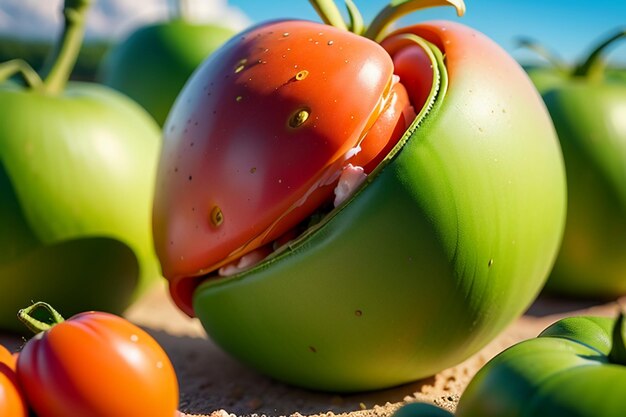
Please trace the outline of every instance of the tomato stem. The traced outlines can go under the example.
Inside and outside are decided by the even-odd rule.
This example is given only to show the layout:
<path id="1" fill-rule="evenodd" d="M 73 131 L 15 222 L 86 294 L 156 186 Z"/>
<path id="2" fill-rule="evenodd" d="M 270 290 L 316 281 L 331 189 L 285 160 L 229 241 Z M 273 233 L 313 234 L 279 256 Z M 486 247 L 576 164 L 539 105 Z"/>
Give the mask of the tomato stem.
<path id="1" fill-rule="evenodd" d="M 611 350 L 608 357 L 610 362 L 615 364 L 626 365 L 626 329 L 624 321 L 624 312 L 625 311 L 621 310 L 616 320 L 613 328 L 612 341 L 612 345 Z"/>
<path id="2" fill-rule="evenodd" d="M 348 30 L 348 27 L 343 18 L 340 11 L 337 6 L 333 0 L 309 0 L 311 4 L 318 14 L 324 23 L 328 24 L 341 29 Z"/>
<path id="3" fill-rule="evenodd" d="M 600 80 L 603 78 L 606 62 L 600 58 L 605 51 L 607 47 L 611 45 L 616 41 L 626 37 L 626 30 L 622 29 L 608 37 L 608 38 L 601 42 L 594 48 L 587 58 L 574 69 L 573 74 L 575 76 L 580 76 L 589 78 L 595 80 Z"/>
<path id="4" fill-rule="evenodd" d="M 25 325 L 28 328 L 36 334 L 45 331 L 49 330 L 55 325 L 63 322 L 64 318 L 51 306 L 47 303 L 43 302 L 36 302 L 30 306 L 18 311 L 18 317 Z M 49 315 L 50 323 L 43 322 L 31 315 L 37 310 L 42 310 Z"/>
<path id="5" fill-rule="evenodd" d="M 382 10 L 375 17 L 363 36 L 376 41 L 380 41 L 384 34 L 385 29 L 396 20 L 402 16 L 414 11 L 432 7 L 450 5 L 455 7 L 458 16 L 462 16 L 465 12 L 465 5 L 463 0 L 394 0 Z"/>
<path id="6" fill-rule="evenodd" d="M 364 34 L 365 28 L 363 18 L 359 10 L 355 4 L 352 0 L 345 0 L 346 7 L 348 11 L 348 14 L 350 19 L 349 30 L 354 33 L 360 35 Z"/>
<path id="7" fill-rule="evenodd" d="M 0 64 L 0 84 L 16 74 L 22 75 L 21 76 L 27 85 L 32 88 L 37 88 L 42 84 L 42 80 L 34 69 L 25 61 L 21 59 L 13 59 Z"/>
<path id="8" fill-rule="evenodd" d="M 190 13 L 189 6 L 189 0 L 175 0 L 173 3 L 173 7 L 168 8 L 170 12 L 170 20 L 189 20 Z"/>
<path id="9" fill-rule="evenodd" d="M 65 0 L 63 9 L 64 21 L 64 26 L 62 35 L 53 50 L 42 73 L 44 74 L 43 91 L 54 94 L 59 93 L 63 90 L 70 76 L 78 57 L 84 36 L 85 28 L 85 23 L 87 11 L 93 0 Z"/>
<path id="10" fill-rule="evenodd" d="M 533 52 L 540 57 L 544 59 L 555 69 L 565 71 L 566 65 L 564 61 L 558 57 L 556 55 L 553 51 L 548 50 L 545 46 L 534 40 L 529 38 L 518 38 L 517 43 L 518 47 L 527 49 Z"/>

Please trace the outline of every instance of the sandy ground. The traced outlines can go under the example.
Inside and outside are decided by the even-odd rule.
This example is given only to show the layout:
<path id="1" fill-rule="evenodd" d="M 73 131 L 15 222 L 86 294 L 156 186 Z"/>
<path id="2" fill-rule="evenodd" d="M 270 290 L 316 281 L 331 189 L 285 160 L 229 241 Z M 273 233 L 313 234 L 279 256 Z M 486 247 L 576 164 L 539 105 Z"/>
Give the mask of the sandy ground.
<path id="1" fill-rule="evenodd" d="M 127 312 L 126 317 L 147 330 L 164 348 L 174 364 L 180 383 L 180 409 L 184 416 L 202 416 L 221 417 L 255 415 L 276 416 L 323 416 L 346 415 L 353 417 L 378 417 L 389 416 L 399 407 L 407 402 L 421 401 L 434 403 L 450 410 L 454 409 L 465 387 L 477 370 L 492 357 L 507 347 L 519 341 L 533 337 L 550 324 L 562 317 L 581 314 L 589 314 L 613 316 L 617 310 L 618 302 L 598 303 L 560 300 L 540 297 L 527 312 L 484 349 L 460 365 L 443 371 L 433 377 L 396 388 L 359 394 L 341 395 L 303 390 L 277 382 L 245 367 L 220 350 L 206 335 L 198 321 L 187 317 L 177 310 L 169 298 L 164 287 L 158 287 L 142 298 Z M 0 342 L 11 349 L 18 349 L 23 342 L 19 337 L 0 333 Z"/>

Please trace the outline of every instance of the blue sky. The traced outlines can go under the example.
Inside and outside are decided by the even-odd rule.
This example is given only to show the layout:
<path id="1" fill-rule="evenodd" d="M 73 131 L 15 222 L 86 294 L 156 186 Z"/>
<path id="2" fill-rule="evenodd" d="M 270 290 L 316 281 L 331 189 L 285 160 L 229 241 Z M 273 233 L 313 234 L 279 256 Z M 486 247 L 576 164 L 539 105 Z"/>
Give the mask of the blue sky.
<path id="1" fill-rule="evenodd" d="M 534 56 L 515 47 L 515 39 L 520 36 L 526 36 L 539 40 L 549 49 L 557 51 L 561 57 L 570 62 L 581 57 L 597 40 L 618 29 L 626 29 L 626 0 L 595 0 L 591 1 L 571 0 L 465 0 L 467 9 L 465 17 L 457 18 L 453 7 L 441 7 L 416 12 L 400 21 L 407 24 L 434 19 L 447 19 L 459 21 L 481 31 L 493 39 L 506 49 L 516 58 L 523 61 Z M 229 0 L 229 4 L 239 8 L 254 22 L 283 17 L 290 17 L 314 20 L 319 20 L 308 0 L 272 1 L 246 0 Z M 354 0 L 368 22 L 388 1 L 381 0 Z M 621 43 L 612 48 L 608 55 L 612 61 L 626 62 L 626 38 Z M 338 0 L 338 4 L 342 5 L 342 0 Z"/>

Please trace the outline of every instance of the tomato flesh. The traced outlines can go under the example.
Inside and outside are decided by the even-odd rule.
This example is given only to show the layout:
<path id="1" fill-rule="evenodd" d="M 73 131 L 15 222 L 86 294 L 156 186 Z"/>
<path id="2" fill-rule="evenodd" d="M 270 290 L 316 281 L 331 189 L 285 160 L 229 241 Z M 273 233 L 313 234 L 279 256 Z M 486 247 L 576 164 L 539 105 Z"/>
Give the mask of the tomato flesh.
<path id="1" fill-rule="evenodd" d="M 346 165 L 362 167 L 366 175 L 374 169 L 403 135 L 415 117 L 414 108 L 420 109 L 426 97 L 406 91 L 404 77 L 419 79 L 406 85 L 432 86 L 432 72 L 394 75 L 394 61 L 383 48 L 368 39 L 328 26 L 312 22 L 284 21 L 253 28 L 232 40 L 210 57 L 196 72 L 180 95 L 164 127 L 165 139 L 157 181 L 154 210 L 155 246 L 165 275 L 169 280 L 174 301 L 186 312 L 192 316 L 191 299 L 195 287 L 208 277 L 239 272 L 266 256 L 276 246 L 295 234 L 294 229 L 321 207 L 332 204 L 338 179 Z"/>

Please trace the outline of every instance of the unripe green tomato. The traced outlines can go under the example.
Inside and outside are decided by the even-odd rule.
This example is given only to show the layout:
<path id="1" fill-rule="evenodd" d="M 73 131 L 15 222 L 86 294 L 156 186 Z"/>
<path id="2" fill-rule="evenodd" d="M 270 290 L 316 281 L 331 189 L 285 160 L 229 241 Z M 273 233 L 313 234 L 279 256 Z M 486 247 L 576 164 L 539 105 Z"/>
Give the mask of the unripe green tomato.
<path id="1" fill-rule="evenodd" d="M 587 298 L 613 298 L 626 293 L 626 122 L 626 82 L 619 79 L 620 70 L 607 68 L 602 56 L 606 49 L 617 41 L 626 37 L 626 32 L 620 31 L 599 44 L 581 63 L 570 68 L 545 68 L 529 71 L 529 75 L 541 93 L 555 126 L 562 148 L 567 175 L 568 199 L 567 217 L 562 246 L 553 271 L 546 285 L 546 291 L 556 294 Z"/>
<path id="2" fill-rule="evenodd" d="M 0 223 L 3 227 L 0 238 L 0 329 L 21 329 L 14 313 L 33 299 L 48 299 L 70 313 L 94 309 L 121 313 L 151 283 L 161 276 L 153 249 L 150 217 L 156 164 L 160 145 L 159 128 L 144 110 L 119 93 L 95 84 L 71 83 L 61 95 L 48 94 L 12 86 L 0 86 L 0 184 L 1 196 Z"/>
<path id="3" fill-rule="evenodd" d="M 353 34 L 320 25 L 288 21 L 259 26 L 241 34 L 216 51 L 194 74 L 177 100 L 165 126 L 165 139 L 157 180 L 154 223 L 156 248 L 175 300 L 187 313 L 198 317 L 213 340 L 243 362 L 278 379 L 309 388 L 336 391 L 356 391 L 384 388 L 422 378 L 459 363 L 480 349 L 526 309 L 543 286 L 559 246 L 565 214 L 565 180 L 560 150 L 551 121 L 537 92 L 520 66 L 490 39 L 463 25 L 442 21 L 424 23 L 394 32 L 378 45 Z M 281 201 L 284 192 L 297 191 L 316 181 L 297 183 L 326 146 L 337 143 L 341 155 L 355 123 L 366 122 L 368 115 L 355 114 L 359 105 L 380 98 L 369 82 L 357 89 L 365 71 L 372 79 L 391 58 L 410 97 L 421 86 L 432 93 L 399 141 L 355 192 L 314 226 L 247 271 L 220 278 L 211 268 L 234 240 L 250 242 L 260 237 L 245 235 L 281 204 L 293 209 L 278 215 L 286 219 L 303 200 L 296 194 L 293 205 Z M 402 64 L 399 56 L 411 45 L 434 60 L 426 68 Z M 300 145 L 311 149 L 296 157 Z"/>
<path id="4" fill-rule="evenodd" d="M 100 66 L 98 77 L 100 82 L 124 93 L 142 105 L 155 119 L 162 126 L 176 97 L 191 74 L 201 62 L 223 43 L 236 33 L 234 29 L 220 26 L 216 24 L 196 24 L 179 19 L 166 22 L 157 23 L 142 27 L 132 33 L 108 52 Z"/>
<path id="5" fill-rule="evenodd" d="M 536 338 L 527 340 L 515 345 L 496 356 L 477 373 L 461 396 L 456 412 L 456 417 L 507 417 L 522 416 L 545 417 L 622 417 L 626 408 L 626 399 L 623 394 L 626 389 L 626 363 L 623 320 L 603 317 L 571 317 L 559 321 L 547 328 Z"/>

